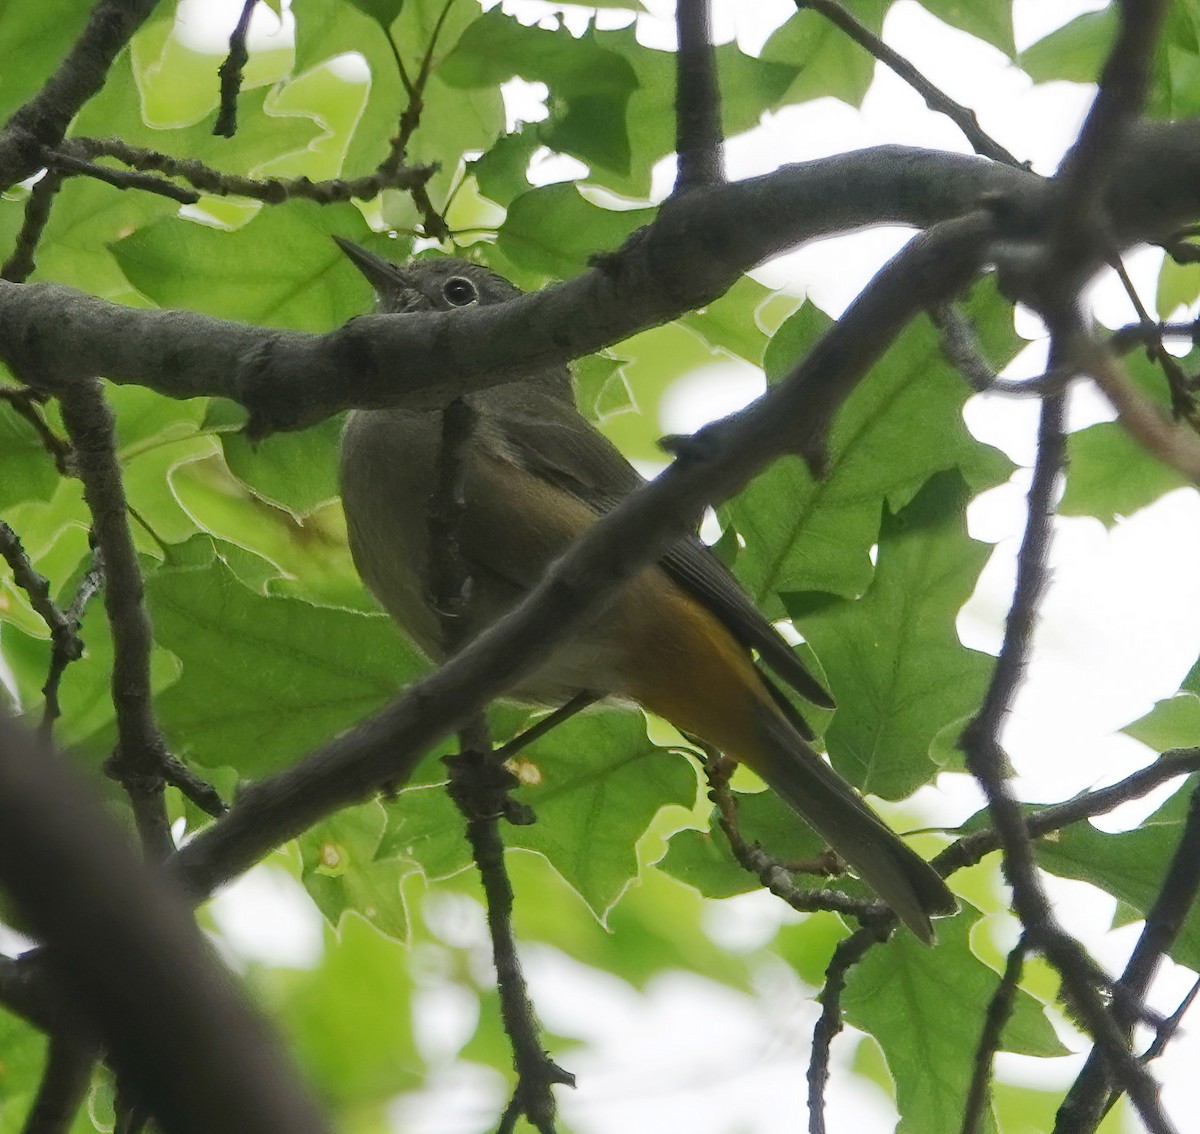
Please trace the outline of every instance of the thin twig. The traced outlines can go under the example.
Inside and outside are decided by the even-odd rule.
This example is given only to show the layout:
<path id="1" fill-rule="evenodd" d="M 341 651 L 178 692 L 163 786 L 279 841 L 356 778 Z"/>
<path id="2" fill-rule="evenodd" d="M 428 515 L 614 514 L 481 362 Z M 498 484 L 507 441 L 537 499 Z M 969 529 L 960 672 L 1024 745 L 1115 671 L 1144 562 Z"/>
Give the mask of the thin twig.
<path id="1" fill-rule="evenodd" d="M 83 105 L 103 87 L 113 62 L 154 8 L 156 0 L 97 0 L 91 10 L 85 28 L 54 71 L 31 99 L 15 111 L 0 130 L 0 192 L 32 176 L 41 167 L 41 147 L 58 145 L 71 122 Z"/>
<path id="2" fill-rule="evenodd" d="M 1160 409 L 1136 388 L 1113 353 L 1089 335 L 1080 331 L 1070 336 L 1068 348 L 1072 364 L 1092 378 L 1116 411 L 1120 421 L 1134 438 L 1153 455 L 1192 481 L 1200 484 L 1200 441 L 1191 427 L 1166 418 Z"/>
<path id="3" fill-rule="evenodd" d="M 1200 748 L 1168 750 L 1157 761 L 1112 785 L 1081 794 L 1070 800 L 1032 811 L 1023 818 L 1029 837 L 1035 839 L 1112 810 L 1125 803 L 1141 797 L 1170 780 L 1200 771 Z M 1000 848 L 1001 840 L 995 828 L 986 828 L 963 836 L 936 856 L 932 864 L 945 878 L 960 869 L 977 864 L 982 858 Z"/>
<path id="4" fill-rule="evenodd" d="M 895 51 L 835 0 L 795 0 L 799 10 L 810 9 L 819 13 L 891 70 L 921 95 L 929 109 L 949 117 L 960 129 L 977 154 L 1017 168 L 1028 169 L 1029 165 L 1019 160 L 982 130 L 975 112 L 952 99 L 932 83 L 908 60 Z"/>
<path id="5" fill-rule="evenodd" d="M 881 932 L 890 932 L 897 923 L 886 905 L 877 899 L 859 898 L 834 889 L 814 889 L 798 886 L 793 875 L 799 872 L 828 876 L 844 874 L 845 865 L 835 853 L 829 851 L 808 862 L 786 864 L 766 853 L 759 844 L 748 841 L 741 833 L 735 800 L 729 786 L 729 777 L 735 765 L 710 746 L 698 740 L 692 740 L 705 754 L 704 768 L 709 787 L 709 798 L 715 805 L 718 824 L 729 842 L 734 858 L 743 869 L 758 879 L 763 887 L 798 912 L 829 911 L 853 918 L 860 923 L 879 927 Z"/>
<path id="6" fill-rule="evenodd" d="M 48 166 L 61 175 L 71 174 L 87 176 L 122 190 L 138 190 L 162 196 L 182 204 L 194 204 L 200 200 L 200 195 L 196 191 L 182 187 L 158 177 L 140 172 L 116 170 L 75 156 L 60 149 L 47 148 L 43 152 Z"/>
<path id="7" fill-rule="evenodd" d="M 1118 983 L 1125 996 L 1113 1005 L 1116 1020 L 1128 1042 L 1136 1018 L 1126 1005 L 1143 1002 L 1162 960 L 1176 940 L 1200 890 L 1200 785 L 1191 792 L 1188 812 L 1181 838 L 1155 900 L 1147 914 L 1143 930 Z M 1098 1046 L 1093 1049 L 1058 1112 L 1056 1134 L 1088 1134 L 1096 1128 L 1107 1108 L 1114 1082 L 1104 1054 Z"/>
<path id="8" fill-rule="evenodd" d="M 975 1058 L 972 1078 L 964 1111 L 962 1134 L 980 1134 L 984 1129 L 990 1105 L 994 1058 L 1000 1047 L 1003 1030 L 1012 1014 L 1021 977 L 1027 948 L 1026 942 L 1023 936 L 1009 954 L 1005 970 L 989 1002 Z"/>
<path id="9" fill-rule="evenodd" d="M 505 743 L 502 747 L 496 750 L 495 758 L 502 763 L 510 759 L 526 747 L 600 699 L 600 695 L 586 691 L 582 691 L 544 717 L 539 719 Z"/>
<path id="10" fill-rule="evenodd" d="M 943 357 L 959 372 L 971 388 L 977 392 L 1025 398 L 1041 398 L 1063 392 L 1077 375 L 1068 368 L 1060 368 L 1030 379 L 1012 380 L 1000 378 L 987 361 L 969 320 L 958 308 L 951 304 L 944 304 L 930 310 L 930 318 L 939 332 Z"/>
<path id="11" fill-rule="evenodd" d="M 243 69 L 249 58 L 246 43 L 249 26 L 257 0 L 244 0 L 243 9 L 229 39 L 229 52 L 218 71 L 220 83 L 220 104 L 216 122 L 213 128 L 213 135 L 228 138 L 234 137 L 237 127 L 237 101 L 243 78 Z"/>
<path id="12" fill-rule="evenodd" d="M 67 441 L 61 438 L 50 428 L 39 407 L 45 401 L 46 395 L 29 387 L 18 387 L 0 386 L 0 399 L 6 402 L 33 427 L 46 451 L 50 454 L 59 473 L 64 476 L 74 476 L 71 446 Z"/>
<path id="13" fill-rule="evenodd" d="M 77 653 L 70 640 L 53 638 L 51 656 L 46 680 L 42 690 L 44 699 L 43 714 L 38 733 L 45 739 L 50 738 L 54 723 L 61 715 L 59 692 L 63 676 L 69 664 L 82 656 L 82 642 L 77 638 L 87 606 L 104 585 L 103 558 L 99 548 L 93 548 L 90 566 L 85 570 L 65 615 L 66 620 L 72 631 L 72 637 L 81 649 Z"/>
<path id="14" fill-rule="evenodd" d="M 480 714 L 459 732 L 460 754 L 445 761 L 450 772 L 448 792 L 466 821 L 466 833 L 483 887 L 504 1027 L 512 1046 L 517 1083 L 498 1130 L 509 1130 L 522 1115 L 542 1134 L 554 1133 L 555 1103 L 551 1087 L 559 1083 L 574 1085 L 574 1078 L 556 1065 L 543 1050 L 540 1026 L 532 1005 L 518 955 L 512 921 L 514 895 L 505 862 L 499 819 L 522 824 L 533 822 L 532 813 L 508 794 L 519 782 L 494 751 L 485 721 Z M 471 444 L 477 430 L 476 411 L 461 398 L 444 409 L 436 486 L 429 505 L 430 565 L 428 582 L 449 652 L 454 652 L 469 633 L 467 618 L 473 581 L 461 551 L 460 532 L 467 504 L 465 492 Z"/>
<path id="15" fill-rule="evenodd" d="M 461 754 L 446 761 L 451 770 L 450 793 L 466 820 L 467 835 L 484 890 L 503 1024 L 512 1046 L 517 1085 L 498 1127 L 498 1134 L 510 1132 L 522 1115 L 542 1134 L 554 1134 L 555 1102 L 552 1087 L 558 1085 L 575 1086 L 575 1077 L 557 1065 L 542 1047 L 541 1027 L 534 1012 L 517 951 L 512 922 L 513 891 L 504 860 L 504 844 L 499 832 L 499 818 L 513 818 L 514 804 L 508 793 L 519 781 L 493 758 L 487 730 L 479 720 L 460 735 Z"/>
<path id="16" fill-rule="evenodd" d="M 1153 322 L 1148 326 L 1140 322 L 1126 325 L 1114 331 L 1109 341 L 1110 348 L 1118 355 L 1123 355 L 1139 345 L 1146 345 L 1166 339 L 1187 339 L 1194 347 L 1200 334 L 1200 320 L 1193 320 L 1185 323 Z"/>
<path id="17" fill-rule="evenodd" d="M 63 181 L 61 175 L 48 169 L 31 189 L 25 205 L 22 226 L 17 236 L 13 251 L 0 270 L 0 279 L 16 282 L 25 282 L 36 268 L 35 251 L 49 219 L 52 207 Z"/>
<path id="18" fill-rule="evenodd" d="M 723 131 L 721 117 L 721 94 L 711 34 L 709 0 L 678 0 L 676 7 L 676 24 L 678 41 L 675 96 L 677 171 L 674 193 L 681 194 L 698 187 L 721 183 L 725 178 L 723 156 Z"/>
<path id="19" fill-rule="evenodd" d="M 74 658 L 82 655 L 82 645 L 75 635 L 75 629 L 68 618 L 55 604 L 51 595 L 49 581 L 34 568 L 16 532 L 4 521 L 0 519 L 0 555 L 8 564 L 13 576 L 13 581 L 27 596 L 33 610 L 46 625 L 54 642 L 62 642 L 62 649 Z"/>
<path id="20" fill-rule="evenodd" d="M 109 157 L 138 171 L 153 171 L 185 181 L 200 192 L 215 196 L 240 196 L 275 205 L 292 199 L 307 199 L 323 205 L 354 200 L 371 200 L 385 188 L 411 189 L 425 183 L 436 170 L 436 166 L 397 167 L 381 168 L 369 175 L 349 180 L 337 179 L 315 182 L 305 177 L 290 179 L 256 179 L 216 170 L 196 159 L 174 157 L 157 151 L 131 145 L 117 138 L 71 138 L 59 146 L 59 152 L 82 158 Z"/>
<path id="21" fill-rule="evenodd" d="M 1188 379 L 1178 361 L 1165 348 L 1161 331 L 1142 301 L 1119 255 L 1114 254 L 1110 263 L 1133 306 L 1142 330 L 1142 341 L 1148 358 L 1158 363 L 1166 378 L 1171 400 L 1172 413 L 1175 419 L 1186 419 L 1194 429 L 1200 424 L 1195 397 Z"/>
<path id="22" fill-rule="evenodd" d="M 1147 1126 L 1158 1134 L 1173 1130 L 1159 1106 L 1156 1088 L 1129 1050 L 1097 987 L 1108 987 L 1077 941 L 1058 924 L 1037 872 L 1032 843 L 1019 807 L 1008 784 L 1007 762 L 999 743 L 999 731 L 1025 672 L 1041 595 L 1045 588 L 1055 502 L 1065 454 L 1064 398 L 1060 395 L 1044 400 L 1038 435 L 1038 452 L 1028 499 L 1028 518 L 1018 557 L 1017 578 L 1000 653 L 981 711 L 964 732 L 961 741 L 968 768 L 983 788 L 1004 855 L 1004 869 L 1013 891 L 1013 906 L 1025 929 L 1030 947 L 1041 952 L 1061 974 L 1064 998 L 1113 1066 L 1119 1082 L 1128 1090 Z M 1051 366 L 1057 364 L 1061 349 L 1052 341 Z"/>
<path id="23" fill-rule="evenodd" d="M 163 861 L 174 850 L 164 800 L 163 767 L 167 750 L 153 716 L 150 678 L 151 630 L 143 599 L 143 581 L 127 519 L 125 495 L 115 448 L 115 420 L 97 380 L 70 387 L 62 396 L 62 417 L 75 449 L 86 502 L 91 511 L 96 544 L 103 555 L 106 575 L 105 603 L 113 638 L 112 693 L 117 725 L 117 748 L 107 767 L 128 793 L 145 852 L 151 861 Z"/>
<path id="24" fill-rule="evenodd" d="M 408 103 L 399 120 L 396 134 L 391 141 L 388 155 L 380 165 L 379 172 L 383 175 L 401 167 L 410 141 L 420 122 L 424 107 L 423 96 L 432 68 L 435 51 L 443 27 L 455 0 L 446 0 L 431 32 L 430 38 L 415 80 L 411 79 L 390 30 L 387 36 L 402 83 L 408 96 Z M 449 239 L 450 231 L 443 214 L 437 211 L 427 193 L 426 181 L 407 187 L 415 206 L 422 216 L 424 225 L 424 235 L 443 241 Z"/>
<path id="25" fill-rule="evenodd" d="M 1200 993 L 1200 978 L 1198 978 L 1173 1013 L 1157 1029 L 1154 1040 L 1142 1055 L 1143 1062 L 1149 1062 L 1160 1057 L 1169 1043 L 1176 1035 L 1184 1017 Z"/>
<path id="26" fill-rule="evenodd" d="M 807 1076 L 808 1086 L 809 1134 L 825 1134 L 825 1091 L 828 1081 L 832 1042 L 842 1030 L 841 999 L 849 972 L 873 946 L 887 939 L 890 930 L 884 925 L 865 924 L 838 944 L 827 968 L 821 996 L 822 1011 L 815 1026 Z"/>

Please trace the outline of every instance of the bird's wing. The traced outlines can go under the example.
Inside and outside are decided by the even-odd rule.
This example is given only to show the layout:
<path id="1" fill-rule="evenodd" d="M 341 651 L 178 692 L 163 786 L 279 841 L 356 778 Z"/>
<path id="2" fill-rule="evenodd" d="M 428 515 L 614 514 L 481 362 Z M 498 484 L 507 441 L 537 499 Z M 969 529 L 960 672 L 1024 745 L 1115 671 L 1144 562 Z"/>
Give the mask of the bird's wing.
<path id="1" fill-rule="evenodd" d="M 499 432 L 498 444 L 509 449 L 510 458 L 577 497 L 599 515 L 610 510 L 645 481 L 612 443 L 563 401 L 524 386 L 497 387 L 488 392 L 487 418 Z M 834 703 L 822 685 L 811 675 L 780 633 L 766 620 L 730 572 L 697 536 L 686 537 L 675 544 L 659 564 L 677 583 L 704 604 L 744 646 L 757 650 L 763 661 L 796 692 L 816 705 L 831 708 Z"/>

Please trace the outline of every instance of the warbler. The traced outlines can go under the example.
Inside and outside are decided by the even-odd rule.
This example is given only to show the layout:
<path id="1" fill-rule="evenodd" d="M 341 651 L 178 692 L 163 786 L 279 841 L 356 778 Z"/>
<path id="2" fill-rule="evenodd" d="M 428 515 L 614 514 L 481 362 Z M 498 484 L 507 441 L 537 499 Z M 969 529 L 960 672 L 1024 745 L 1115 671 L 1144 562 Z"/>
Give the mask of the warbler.
<path id="1" fill-rule="evenodd" d="M 932 917 L 952 914 L 957 903 L 939 875 L 895 834 L 809 745 L 813 735 L 798 711 L 753 659 L 752 651 L 781 680 L 814 705 L 832 708 L 833 700 L 698 536 L 681 539 L 661 561 L 634 576 L 587 629 L 561 645 L 511 692 L 514 697 L 559 706 L 584 691 L 637 704 L 749 766 L 813 828 L 923 941 L 933 941 Z M 555 366 L 464 396 L 474 415 L 462 454 L 463 502 L 453 538 L 469 581 L 456 635 L 466 641 L 517 604 L 578 535 L 643 483 L 642 477 L 600 431 L 576 410 L 569 368 Z M 443 430 L 442 411 L 404 407 L 403 400 L 391 408 L 350 412 L 341 445 L 340 479 L 351 553 L 364 583 L 424 653 L 439 662 L 449 651 L 445 628 L 432 596 L 430 502 L 436 491 Z M 382 312 L 443 311 L 507 302 L 521 293 L 512 283 L 486 267 L 447 257 L 396 265 L 347 240 L 334 238 L 375 289 Z"/>

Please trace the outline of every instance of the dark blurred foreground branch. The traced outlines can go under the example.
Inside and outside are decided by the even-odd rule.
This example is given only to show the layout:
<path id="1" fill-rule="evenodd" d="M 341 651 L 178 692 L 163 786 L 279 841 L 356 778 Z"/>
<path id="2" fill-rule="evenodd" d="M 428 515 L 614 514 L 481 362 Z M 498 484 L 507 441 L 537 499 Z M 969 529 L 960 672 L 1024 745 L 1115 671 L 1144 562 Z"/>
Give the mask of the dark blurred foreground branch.
<path id="1" fill-rule="evenodd" d="M 250 1010 L 195 925 L 190 909 L 169 884 L 140 865 L 94 796 L 52 753 L 6 722 L 0 721 L 0 882 L 46 948 L 44 962 L 99 1039 L 119 1072 L 137 1084 L 140 1096 L 149 1102 L 164 1134 L 210 1134 L 214 1131 L 253 1131 L 257 1134 L 327 1134 L 328 1129 L 259 1019 Z"/>

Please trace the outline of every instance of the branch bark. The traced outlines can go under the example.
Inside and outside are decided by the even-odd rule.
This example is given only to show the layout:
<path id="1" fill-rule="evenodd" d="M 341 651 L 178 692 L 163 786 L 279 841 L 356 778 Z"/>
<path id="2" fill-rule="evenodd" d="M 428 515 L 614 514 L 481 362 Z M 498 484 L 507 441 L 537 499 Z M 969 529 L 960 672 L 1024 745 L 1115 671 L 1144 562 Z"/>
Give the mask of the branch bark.
<path id="1" fill-rule="evenodd" d="M 683 201 L 667 201 L 655 221 L 617 254 L 565 284 L 497 305 L 459 311 L 361 317 L 326 335 L 264 329 L 183 312 L 122 308 L 56 285 L 0 285 L 0 355 L 18 374 L 70 383 L 101 374 L 115 382 L 141 384 L 173 397 L 212 395 L 231 397 L 251 410 L 254 431 L 302 428 L 350 406 L 374 408 L 397 403 L 440 407 L 459 395 L 544 366 L 585 355 L 717 298 L 746 269 L 798 243 L 885 222 L 925 226 L 967 213 L 983 199 L 1020 203 L 1019 216 L 1035 216 L 1048 203 L 1046 184 L 1035 175 L 975 158 L 899 147 L 883 147 L 786 167 L 761 178 L 695 190 Z M 1156 239 L 1200 214 L 1200 122 L 1140 127 L 1123 151 L 1106 200 L 1112 237 L 1122 243 Z"/>

